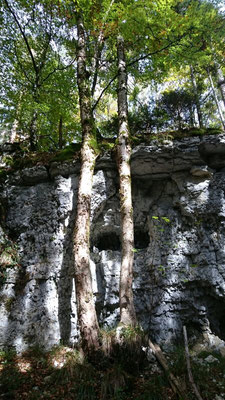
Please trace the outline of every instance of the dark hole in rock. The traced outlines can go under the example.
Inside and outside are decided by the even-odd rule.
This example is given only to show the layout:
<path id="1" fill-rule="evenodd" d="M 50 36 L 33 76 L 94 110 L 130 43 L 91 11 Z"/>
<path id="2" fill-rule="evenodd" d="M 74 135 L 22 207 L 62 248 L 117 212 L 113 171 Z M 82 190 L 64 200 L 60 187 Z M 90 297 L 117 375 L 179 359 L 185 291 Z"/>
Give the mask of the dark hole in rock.
<path id="1" fill-rule="evenodd" d="M 212 332 L 213 333 L 220 338 L 220 339 L 225 340 L 225 316 L 224 309 L 225 307 L 224 302 L 217 300 L 213 300 L 216 301 L 214 305 L 216 306 L 211 309 L 209 309 L 209 313 L 208 317 L 210 324 L 210 328 Z"/>
<path id="2" fill-rule="evenodd" d="M 93 244 L 93 246 L 97 247 L 99 251 L 106 250 L 119 250 L 121 249 L 121 245 L 119 237 L 115 233 L 111 232 L 112 233 L 105 233 L 98 236 Z"/>
<path id="3" fill-rule="evenodd" d="M 186 327 L 187 332 L 189 339 L 193 337 L 199 337 L 202 333 L 202 326 L 201 321 L 195 321 L 191 320 L 193 321 L 188 321 L 182 325 L 185 325 Z M 181 336 L 181 343 L 183 343 L 183 331 L 182 329 Z"/>
<path id="4" fill-rule="evenodd" d="M 149 243 L 149 236 L 148 232 L 144 231 L 144 229 L 138 228 L 140 229 L 135 229 L 134 234 L 134 247 L 137 249 L 143 249 L 148 247 Z"/>
<path id="5" fill-rule="evenodd" d="M 18 239 L 21 233 L 25 231 L 21 229 L 20 231 L 18 230 L 10 229 L 10 232 L 8 234 L 9 239 L 13 241 L 14 242 L 16 242 Z"/>
<path id="6" fill-rule="evenodd" d="M 219 332 L 220 334 L 219 335 L 221 339 L 225 341 L 225 316 L 224 314 L 220 317 L 219 322 L 219 328 L 220 332 Z"/>
<path id="7" fill-rule="evenodd" d="M 187 321 L 183 323 L 188 327 L 195 327 L 198 332 L 199 329 L 201 333 L 207 329 L 209 329 L 215 335 L 219 337 L 220 339 L 225 340 L 225 312 L 224 314 L 225 304 L 224 297 L 220 296 L 216 297 L 213 286 L 210 286 L 210 282 L 204 281 L 204 275 L 201 280 L 185 282 L 187 293 L 187 298 L 193 298 L 195 304 L 195 298 L 197 305 L 200 298 L 201 303 L 202 307 L 200 315 L 196 311 L 195 305 L 194 307 L 189 309 L 188 315 L 186 315 Z M 188 288 L 192 291 L 188 294 Z"/>

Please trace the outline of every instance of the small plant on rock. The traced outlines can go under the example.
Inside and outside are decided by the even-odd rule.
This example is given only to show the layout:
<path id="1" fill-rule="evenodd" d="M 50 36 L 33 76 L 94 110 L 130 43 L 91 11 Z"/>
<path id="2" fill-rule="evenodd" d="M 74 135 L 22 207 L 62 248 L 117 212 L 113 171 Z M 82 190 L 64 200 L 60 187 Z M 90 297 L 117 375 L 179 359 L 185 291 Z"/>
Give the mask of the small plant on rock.
<path id="1" fill-rule="evenodd" d="M 7 269 L 12 268 L 18 267 L 19 266 L 19 262 L 18 247 L 12 240 L 9 240 L 6 236 L 0 243 L 0 286 L 4 284 L 7 278 Z"/>

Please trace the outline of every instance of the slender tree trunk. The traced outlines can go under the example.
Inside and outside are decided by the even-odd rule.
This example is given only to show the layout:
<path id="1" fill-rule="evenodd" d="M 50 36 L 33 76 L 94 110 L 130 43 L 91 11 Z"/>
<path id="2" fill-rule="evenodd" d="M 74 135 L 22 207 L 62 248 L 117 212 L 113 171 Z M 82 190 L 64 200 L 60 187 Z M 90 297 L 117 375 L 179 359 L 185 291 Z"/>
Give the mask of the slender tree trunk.
<path id="1" fill-rule="evenodd" d="M 16 109 L 16 113 L 14 122 L 13 123 L 10 138 L 10 142 L 13 143 L 18 139 L 18 134 L 19 122 L 21 107 L 21 103 L 23 95 L 23 91 L 21 91 L 19 97 Z"/>
<path id="2" fill-rule="evenodd" d="M 190 119 L 189 119 L 191 127 L 194 127 L 194 114 L 192 106 L 191 105 L 189 109 Z"/>
<path id="3" fill-rule="evenodd" d="M 181 132 L 182 128 L 182 122 L 181 113 L 179 109 L 178 111 L 178 115 L 177 113 L 178 117 L 178 128 Z"/>
<path id="4" fill-rule="evenodd" d="M 217 72 L 218 81 L 218 85 L 221 95 L 224 105 L 225 107 L 225 78 L 221 69 L 218 64 L 216 64 Z"/>
<path id="5" fill-rule="evenodd" d="M 62 149 L 63 143 L 63 121 L 62 116 L 60 116 L 58 130 L 58 145 L 59 149 Z"/>
<path id="6" fill-rule="evenodd" d="M 201 109 L 200 105 L 199 96 L 197 85 L 194 73 L 194 70 L 192 66 L 190 66 L 191 75 L 191 79 L 194 93 L 195 99 L 195 103 L 197 111 L 199 126 L 201 128 L 203 128 L 202 115 Z"/>
<path id="7" fill-rule="evenodd" d="M 214 98 L 217 108 L 222 125 L 224 130 L 225 130 L 225 120 L 220 106 L 216 91 L 213 81 L 212 77 L 209 70 L 207 70 L 210 83 L 213 93 Z"/>
<path id="8" fill-rule="evenodd" d="M 35 110 L 34 112 L 31 119 L 29 127 L 29 137 L 30 149 L 31 151 L 35 151 L 36 149 L 36 143 L 37 125 L 37 113 Z"/>
<path id="9" fill-rule="evenodd" d="M 94 122 L 91 107 L 91 99 L 88 75 L 86 68 L 86 49 L 85 34 L 81 16 L 77 15 L 78 40 L 77 53 L 77 75 L 80 104 L 80 112 L 82 129 L 83 141 L 81 152 L 81 167 L 77 203 L 77 213 L 75 226 L 74 241 L 75 271 L 75 278 L 78 314 L 78 319 L 81 335 L 83 349 L 89 353 L 99 348 L 99 330 L 92 287 L 92 280 L 90 268 L 90 255 L 89 242 L 90 220 L 90 210 L 93 176 L 96 158 L 97 156 L 96 151 L 93 147 L 93 142 L 95 138 L 94 131 Z"/>
<path id="10" fill-rule="evenodd" d="M 127 79 L 125 55 L 123 38 L 119 36 L 117 44 L 118 68 L 118 106 L 119 132 L 117 152 L 117 156 L 120 182 L 120 206 L 122 230 L 122 257 L 120 277 L 120 322 L 125 325 L 136 325 L 136 317 L 133 299 L 133 293 L 132 289 L 133 275 L 134 241 L 134 233 L 133 214 L 131 190 L 131 172 L 130 168 L 131 148 L 129 141 L 128 110 L 127 101 Z"/>
<path id="11" fill-rule="evenodd" d="M 11 131 L 10 140 L 11 143 L 14 143 L 16 141 L 18 129 L 19 122 L 17 118 L 17 116 L 13 123 Z"/>
<path id="12" fill-rule="evenodd" d="M 40 103 L 38 85 L 39 77 L 37 73 L 36 74 L 36 83 L 35 83 L 32 96 L 33 96 L 33 100 L 35 104 L 35 108 L 34 108 L 30 123 L 29 130 L 29 134 L 30 150 L 32 151 L 36 151 L 37 149 L 37 120 L 38 118 L 37 105 Z"/>

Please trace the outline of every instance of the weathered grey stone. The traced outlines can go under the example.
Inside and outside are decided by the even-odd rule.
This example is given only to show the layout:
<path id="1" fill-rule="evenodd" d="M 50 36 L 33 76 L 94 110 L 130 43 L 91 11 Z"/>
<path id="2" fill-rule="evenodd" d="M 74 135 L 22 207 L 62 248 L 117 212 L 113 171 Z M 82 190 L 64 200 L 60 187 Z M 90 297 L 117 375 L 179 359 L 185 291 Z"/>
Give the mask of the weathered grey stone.
<path id="1" fill-rule="evenodd" d="M 48 180 L 48 175 L 46 167 L 42 166 L 33 166 L 35 167 L 23 169 L 21 175 L 24 184 L 33 184 Z"/>
<path id="2" fill-rule="evenodd" d="M 79 161 L 75 160 L 71 161 L 57 162 L 51 162 L 49 170 L 50 177 L 53 178 L 57 176 L 62 176 L 67 177 L 70 175 L 77 173 L 79 173 L 80 165 Z"/>
<path id="3" fill-rule="evenodd" d="M 154 143 L 150 146 L 141 145 L 134 149 L 132 157 L 133 196 L 135 231 L 134 296 L 138 320 L 154 339 L 165 344 L 182 337 L 182 325 L 187 325 L 188 334 L 215 334 L 224 340 L 225 272 L 225 171 L 219 168 L 223 151 L 218 149 L 225 136 L 194 138 L 160 144 Z M 77 160 L 70 162 L 51 164 L 49 175 L 45 167 L 30 168 L 13 174 L 6 183 L 1 194 L 2 203 L 7 207 L 4 229 L 0 230 L 0 242 L 4 241 L 4 230 L 18 245 L 19 267 L 8 267 L 6 283 L 1 287 L 0 332 L 0 346 L 14 346 L 20 351 L 35 343 L 50 347 L 60 341 L 74 343 L 80 337 L 77 325 L 76 302 L 74 283 L 73 233 L 76 210 L 79 164 Z M 119 278 L 121 255 L 118 177 L 114 160 L 107 154 L 97 162 L 93 185 L 91 220 L 91 237 L 93 288 L 96 299 L 96 307 L 100 323 L 106 326 L 114 326 L 119 319 Z M 213 147 L 214 159 L 212 163 L 210 151 Z"/>
<path id="4" fill-rule="evenodd" d="M 224 167 L 225 167 L 225 139 L 224 135 L 219 135 L 212 138 L 214 139 L 208 137 L 204 137 L 204 140 L 200 143 L 199 148 L 199 152 L 201 156 L 207 164 L 208 165 L 212 168 L 214 168 L 218 170 Z"/>
<path id="5" fill-rule="evenodd" d="M 203 177 L 210 178 L 212 177 L 213 171 L 208 168 L 209 167 L 203 166 L 193 166 L 190 171 L 193 176 Z"/>
<path id="6" fill-rule="evenodd" d="M 211 355 L 210 355 L 204 359 L 205 363 L 209 364 L 214 363 L 219 363 L 219 360 Z"/>

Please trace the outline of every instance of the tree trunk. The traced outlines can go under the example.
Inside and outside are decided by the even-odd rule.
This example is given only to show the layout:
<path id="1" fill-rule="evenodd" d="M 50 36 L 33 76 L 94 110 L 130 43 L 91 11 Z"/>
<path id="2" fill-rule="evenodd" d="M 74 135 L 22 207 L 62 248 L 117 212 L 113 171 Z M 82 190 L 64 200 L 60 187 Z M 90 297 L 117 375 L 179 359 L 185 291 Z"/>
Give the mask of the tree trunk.
<path id="1" fill-rule="evenodd" d="M 224 105 L 225 107 L 225 78 L 221 69 L 218 64 L 217 66 L 216 64 L 217 69 L 218 85 L 221 95 Z"/>
<path id="2" fill-rule="evenodd" d="M 126 65 L 124 49 L 124 42 L 122 37 L 118 37 L 117 45 L 118 67 L 118 106 L 119 132 L 117 152 L 117 156 L 120 184 L 120 203 L 121 221 L 122 227 L 121 231 L 122 237 L 122 257 L 120 277 L 120 322 L 125 325 L 130 325 L 134 326 L 136 323 L 136 317 L 133 299 L 133 293 L 132 289 L 133 275 L 134 241 L 134 233 L 133 214 L 131 190 L 131 172 L 130 167 L 131 147 L 129 141 L 128 110 L 127 101 L 127 80 Z"/>
<path id="3" fill-rule="evenodd" d="M 30 149 L 31 151 L 35 151 L 37 146 L 36 145 L 37 124 L 37 113 L 35 110 L 34 112 L 31 119 L 29 129 L 29 139 Z"/>
<path id="4" fill-rule="evenodd" d="M 190 66 L 191 75 L 191 79 L 194 93 L 195 99 L 195 103 L 198 117 L 199 127 L 199 128 L 203 128 L 202 115 L 201 109 L 200 105 L 199 96 L 197 85 L 194 73 L 194 70 L 192 66 Z"/>
<path id="5" fill-rule="evenodd" d="M 61 115 L 59 120 L 58 135 L 58 145 L 59 149 L 62 149 L 63 145 L 63 120 Z"/>
<path id="6" fill-rule="evenodd" d="M 178 123 L 178 128 L 180 132 L 182 129 L 182 121 L 181 112 L 178 108 L 178 114 L 177 112 L 178 118 L 177 117 Z"/>
<path id="7" fill-rule="evenodd" d="M 212 77 L 209 70 L 208 71 L 208 75 L 210 83 L 213 93 L 214 98 L 217 108 L 222 125 L 222 126 L 225 131 L 225 120 L 221 109 L 217 95 L 213 81 Z"/>
<path id="8" fill-rule="evenodd" d="M 13 143 L 16 141 L 18 130 L 19 122 L 17 118 L 15 118 L 15 119 L 12 126 L 10 138 L 10 142 Z"/>
<path id="9" fill-rule="evenodd" d="M 77 203 L 77 213 L 75 226 L 74 241 L 75 271 L 75 278 L 78 314 L 78 319 L 81 335 L 83 348 L 85 352 L 90 353 L 99 348 L 99 330 L 92 287 L 92 280 L 90 268 L 90 251 L 89 247 L 90 215 L 91 196 L 94 168 L 97 155 L 93 145 L 95 139 L 94 130 L 94 122 L 91 107 L 91 99 L 88 75 L 86 68 L 86 49 L 85 34 L 81 16 L 77 15 L 78 40 L 77 53 L 77 76 L 79 93 L 80 111 L 83 140 L 81 152 L 81 167 Z"/>
<path id="10" fill-rule="evenodd" d="M 23 91 L 21 91 L 19 97 L 16 109 L 15 118 L 14 122 L 13 123 L 10 138 L 10 142 L 13 143 L 17 140 L 19 135 L 18 134 L 20 122 L 19 123 L 21 108 L 21 103 L 23 95 Z"/>
<path id="11" fill-rule="evenodd" d="M 190 118 L 189 119 L 191 127 L 194 127 L 194 114 L 192 106 L 190 106 L 189 111 Z"/>

